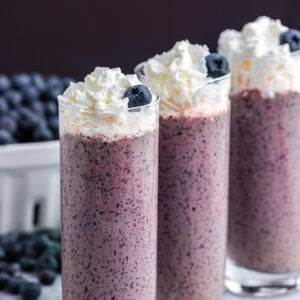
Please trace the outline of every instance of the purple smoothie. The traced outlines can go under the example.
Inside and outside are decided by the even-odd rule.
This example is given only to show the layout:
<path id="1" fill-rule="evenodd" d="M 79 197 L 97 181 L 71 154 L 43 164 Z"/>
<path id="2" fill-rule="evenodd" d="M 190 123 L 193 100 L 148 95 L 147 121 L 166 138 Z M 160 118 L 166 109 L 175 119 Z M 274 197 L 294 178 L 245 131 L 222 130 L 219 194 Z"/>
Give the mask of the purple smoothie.
<path id="1" fill-rule="evenodd" d="M 159 222 L 158 249 L 158 300 L 215 300 L 223 293 L 224 268 L 226 253 L 228 190 L 229 126 L 229 110 L 213 116 L 201 117 L 175 117 L 161 118 L 160 122 L 159 171 Z"/>
<path id="2" fill-rule="evenodd" d="M 295 92 L 277 93 L 273 99 L 264 98 L 258 90 L 251 90 L 232 96 L 231 160 L 230 169 L 229 258 L 241 267 L 268 273 L 278 273 L 296 271 L 300 271 L 300 128 L 300 94 Z"/>
<path id="3" fill-rule="evenodd" d="M 79 134 L 64 133 L 61 138 L 62 221 L 63 300 L 154 300 L 156 293 L 156 258 L 157 236 L 157 182 L 158 130 L 137 137 L 126 137 L 110 141 L 98 136 L 89 137 Z"/>

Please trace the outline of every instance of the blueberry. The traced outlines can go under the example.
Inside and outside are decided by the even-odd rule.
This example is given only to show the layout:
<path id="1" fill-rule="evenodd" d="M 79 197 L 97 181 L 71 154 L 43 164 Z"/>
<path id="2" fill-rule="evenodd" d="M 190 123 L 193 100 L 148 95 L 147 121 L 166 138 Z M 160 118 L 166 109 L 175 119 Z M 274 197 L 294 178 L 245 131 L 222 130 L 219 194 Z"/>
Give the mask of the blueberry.
<path id="1" fill-rule="evenodd" d="M 41 294 L 41 288 L 40 284 L 35 283 L 31 282 L 23 282 L 20 287 L 20 295 L 22 296 L 23 300 L 37 300 Z"/>
<path id="2" fill-rule="evenodd" d="M 14 143 L 15 141 L 12 136 L 10 132 L 4 129 L 0 129 L 0 145 L 5 145 Z"/>
<path id="3" fill-rule="evenodd" d="M 61 79 L 58 76 L 54 75 L 49 75 L 46 81 L 46 84 L 48 88 L 55 88 L 60 87 L 58 88 L 63 88 L 63 84 Z"/>
<path id="4" fill-rule="evenodd" d="M 35 241 L 34 241 L 30 239 L 28 240 L 23 242 L 23 244 L 22 255 L 27 258 L 36 258 L 38 256 L 38 252 L 35 248 Z"/>
<path id="5" fill-rule="evenodd" d="M 31 76 L 32 84 L 39 92 L 44 92 L 46 89 L 46 83 L 44 78 L 41 74 L 37 73 L 33 73 Z"/>
<path id="6" fill-rule="evenodd" d="M 54 139 L 54 136 L 52 132 L 45 126 L 41 125 L 34 129 L 33 136 L 33 140 L 36 141 L 49 141 Z"/>
<path id="7" fill-rule="evenodd" d="M 211 53 L 205 57 L 206 65 L 208 73 L 208 77 L 217 78 L 225 75 L 229 73 L 229 65 L 225 57 L 220 54 L 216 53 Z"/>
<path id="8" fill-rule="evenodd" d="M 44 235 L 48 236 L 49 239 L 53 241 L 59 241 L 60 243 L 61 237 L 61 233 L 59 229 L 52 229 L 48 228 L 44 228 L 37 231 L 37 235 Z"/>
<path id="9" fill-rule="evenodd" d="M 36 267 L 36 263 L 37 263 L 35 259 L 34 258 L 22 257 L 21 258 L 19 261 L 20 266 L 22 270 L 23 271 L 28 272 L 32 272 L 34 271 Z"/>
<path id="10" fill-rule="evenodd" d="M 0 248 L 0 261 L 4 259 L 5 259 L 6 253 L 3 247 L 1 245 Z"/>
<path id="11" fill-rule="evenodd" d="M 7 90 L 3 95 L 3 97 L 5 97 L 8 103 L 11 108 L 14 108 L 19 107 L 23 100 L 23 96 L 22 95 L 19 91 L 13 90 Z"/>
<path id="12" fill-rule="evenodd" d="M 55 102 L 57 101 L 57 97 L 62 94 L 64 90 L 62 86 L 57 86 L 59 87 L 53 87 L 47 88 L 45 96 L 46 98 L 47 99 L 51 101 L 55 101 Z"/>
<path id="13" fill-rule="evenodd" d="M 290 50 L 292 52 L 300 50 L 300 31 L 295 29 L 290 29 L 285 32 L 281 33 L 280 38 L 280 44 L 289 44 Z"/>
<path id="14" fill-rule="evenodd" d="M 10 277 L 7 282 L 6 287 L 6 289 L 9 293 L 14 294 L 19 294 L 21 285 L 24 283 L 24 279 L 23 279 L 19 277 Z"/>
<path id="15" fill-rule="evenodd" d="M 18 242 L 14 243 L 13 243 L 6 245 L 4 245 L 4 249 L 6 252 L 6 260 L 9 262 L 16 262 L 19 258 L 21 254 L 22 250 L 22 245 Z"/>
<path id="16" fill-rule="evenodd" d="M 19 112 L 16 110 L 11 109 L 8 114 L 8 116 L 9 116 L 15 120 L 16 121 L 20 120 L 19 119 Z"/>
<path id="17" fill-rule="evenodd" d="M 59 122 L 57 117 L 51 117 L 50 119 L 49 117 L 48 124 L 50 129 L 51 129 L 53 133 L 56 137 L 58 136 L 59 128 Z"/>
<path id="18" fill-rule="evenodd" d="M 54 283 L 56 276 L 56 275 L 53 271 L 47 270 L 43 270 L 45 271 L 41 271 L 38 275 L 39 280 L 41 284 L 46 285 L 52 285 Z"/>
<path id="19" fill-rule="evenodd" d="M 125 93 L 124 97 L 126 97 L 129 99 L 128 106 L 129 108 L 142 106 L 151 103 L 152 97 L 150 90 L 145 86 L 143 85 L 136 85 L 128 88 Z"/>
<path id="20" fill-rule="evenodd" d="M 26 86 L 31 84 L 31 78 L 29 74 L 21 73 L 19 74 L 14 74 L 11 78 L 12 86 L 18 89 L 20 89 Z"/>
<path id="21" fill-rule="evenodd" d="M 36 266 L 36 271 L 41 271 L 46 270 L 57 271 L 59 267 L 59 263 L 55 256 L 54 255 L 50 255 L 44 254 L 38 258 Z"/>
<path id="22" fill-rule="evenodd" d="M 35 240 L 34 245 L 35 250 L 39 253 L 41 253 L 47 249 L 48 247 L 52 245 L 52 243 L 49 238 L 46 234 L 40 234 L 42 235 L 38 235 Z"/>
<path id="23" fill-rule="evenodd" d="M 13 117 L 12 117 L 8 115 L 5 115 L 0 117 L 0 128 L 9 131 L 13 136 L 16 132 L 17 128 L 17 124 Z"/>
<path id="24" fill-rule="evenodd" d="M 8 112 L 9 108 L 6 100 L 4 97 L 0 97 L 0 115 L 2 115 Z"/>
<path id="25" fill-rule="evenodd" d="M 76 82 L 74 78 L 68 77 L 63 77 L 61 80 L 65 90 L 68 86 L 69 86 L 71 82 Z"/>
<path id="26" fill-rule="evenodd" d="M 20 129 L 29 130 L 31 130 L 35 128 L 39 123 L 40 119 L 38 115 L 36 113 L 29 109 L 25 107 L 21 107 L 19 110 L 19 123 Z"/>
<path id="27" fill-rule="evenodd" d="M 0 290 L 4 290 L 5 289 L 9 279 L 10 279 L 10 276 L 8 274 L 4 273 L 0 273 Z"/>
<path id="28" fill-rule="evenodd" d="M 44 107 L 43 103 L 37 100 L 36 101 L 32 101 L 29 105 L 29 106 L 33 112 L 34 111 L 38 116 L 43 117 L 44 117 Z"/>
<path id="29" fill-rule="evenodd" d="M 2 74 L 0 74 L 0 93 L 2 93 L 8 89 L 10 88 L 11 84 L 10 80 L 6 75 Z"/>
<path id="30" fill-rule="evenodd" d="M 39 91 L 33 86 L 29 85 L 24 87 L 23 87 L 21 91 L 22 91 L 24 99 L 24 103 L 29 105 L 32 101 L 39 98 Z"/>
<path id="31" fill-rule="evenodd" d="M 57 116 L 58 114 L 58 110 L 57 103 L 51 102 L 47 102 L 45 103 L 44 104 L 44 109 L 46 116 L 50 117 L 53 116 Z"/>
<path id="32" fill-rule="evenodd" d="M 0 273 L 9 273 L 10 264 L 4 261 L 0 261 Z"/>

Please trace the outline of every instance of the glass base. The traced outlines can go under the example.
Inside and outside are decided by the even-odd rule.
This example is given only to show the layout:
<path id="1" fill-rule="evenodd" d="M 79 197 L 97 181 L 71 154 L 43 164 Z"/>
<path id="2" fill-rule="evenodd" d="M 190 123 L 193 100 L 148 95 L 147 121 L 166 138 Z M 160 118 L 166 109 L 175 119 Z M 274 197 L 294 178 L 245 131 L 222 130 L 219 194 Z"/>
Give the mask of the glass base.
<path id="1" fill-rule="evenodd" d="M 291 294 L 300 291 L 300 271 L 298 272 L 277 274 L 267 273 L 258 272 L 244 268 L 238 266 L 229 260 L 228 259 L 226 269 L 226 277 L 225 284 L 228 291 L 236 295 L 240 296 L 244 296 L 267 297 L 281 295 Z"/>

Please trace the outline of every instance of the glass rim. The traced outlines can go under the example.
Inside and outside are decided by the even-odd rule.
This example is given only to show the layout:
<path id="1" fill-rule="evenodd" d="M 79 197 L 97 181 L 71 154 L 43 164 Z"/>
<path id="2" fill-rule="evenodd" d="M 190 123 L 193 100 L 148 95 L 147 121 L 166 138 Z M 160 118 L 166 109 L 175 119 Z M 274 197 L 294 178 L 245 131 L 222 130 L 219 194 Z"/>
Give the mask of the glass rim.
<path id="1" fill-rule="evenodd" d="M 65 107 L 70 107 L 77 108 L 84 111 L 89 112 L 93 112 L 95 113 L 100 112 L 105 113 L 119 111 L 125 112 L 137 111 L 141 111 L 148 108 L 152 107 L 156 105 L 160 102 L 160 97 L 152 92 L 152 96 L 156 97 L 155 98 L 154 101 L 146 105 L 136 106 L 138 107 L 124 108 L 103 108 L 105 109 L 99 108 L 92 108 L 87 106 L 83 104 L 75 103 L 70 102 L 58 97 L 58 102 L 59 106 L 61 105 Z M 120 100 L 125 99 L 125 97 L 120 99 Z"/>
<path id="2" fill-rule="evenodd" d="M 207 80 L 204 82 L 207 84 L 213 84 L 217 83 L 221 81 L 226 81 L 224 80 L 230 79 L 231 75 L 231 71 L 229 71 L 229 73 L 225 75 L 216 78 L 208 77 L 207 76 Z M 134 70 L 134 74 L 136 74 L 141 81 L 144 82 L 145 74 L 142 73 L 146 62 L 142 62 L 135 66 Z M 169 81 L 166 81 L 165 84 L 179 84 L 183 83 L 180 81 L 173 80 Z M 156 82 L 160 82 L 163 80 L 155 79 L 152 81 Z"/>

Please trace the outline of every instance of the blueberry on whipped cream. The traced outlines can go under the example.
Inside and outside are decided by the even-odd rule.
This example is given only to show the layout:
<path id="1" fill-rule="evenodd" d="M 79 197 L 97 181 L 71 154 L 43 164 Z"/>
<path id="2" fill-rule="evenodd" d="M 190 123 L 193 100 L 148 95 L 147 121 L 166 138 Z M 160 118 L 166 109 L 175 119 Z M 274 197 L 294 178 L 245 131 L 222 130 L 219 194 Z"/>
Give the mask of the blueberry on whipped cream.
<path id="1" fill-rule="evenodd" d="M 157 97 L 153 95 L 151 90 L 144 86 L 135 74 L 126 74 L 122 73 L 120 68 L 115 68 L 97 67 L 92 73 L 87 75 L 82 82 L 72 83 L 62 95 L 58 97 L 61 104 L 68 104 L 67 106 L 63 106 L 60 113 L 64 116 L 66 130 L 74 133 L 78 132 L 83 133 L 88 136 L 92 136 L 98 134 L 108 138 L 132 135 L 141 135 L 156 128 L 156 103 Z M 138 107 L 139 106 L 144 107 L 133 111 L 139 113 L 134 113 L 127 108 Z M 149 105 L 153 102 L 153 106 Z"/>
<path id="2" fill-rule="evenodd" d="M 177 42 L 169 51 L 154 56 L 146 61 L 143 65 L 143 69 L 144 73 L 141 77 L 144 84 L 145 84 L 160 97 L 160 115 L 164 117 L 186 115 L 188 116 L 209 115 L 226 110 L 228 105 L 228 98 L 229 80 L 219 80 L 217 84 L 212 84 L 212 78 L 216 78 L 229 73 L 228 63 L 220 54 L 210 54 L 208 47 L 205 45 L 192 44 L 187 40 Z"/>
<path id="3" fill-rule="evenodd" d="M 206 65 L 207 69 L 207 73 L 208 77 L 216 78 L 224 76 L 228 74 L 229 72 L 229 65 L 227 61 L 223 55 L 216 53 L 211 53 L 205 57 Z"/>
<path id="4" fill-rule="evenodd" d="M 132 86 L 127 89 L 124 96 L 129 99 L 128 104 L 128 108 L 138 107 L 139 106 L 143 106 L 151 103 L 152 97 L 152 95 L 150 91 L 146 86 L 142 85 L 134 85 L 136 86 Z"/>
<path id="5" fill-rule="evenodd" d="M 220 35 L 218 43 L 218 52 L 225 56 L 230 65 L 232 82 L 231 89 L 233 94 L 246 90 L 258 89 L 262 95 L 269 98 L 273 98 L 277 92 L 282 92 L 290 90 L 296 91 L 300 91 L 299 83 L 300 81 L 300 75 L 299 71 L 300 65 L 300 55 L 295 55 L 294 51 L 298 50 L 300 46 L 300 33 L 293 29 L 290 29 L 282 24 L 279 20 L 275 20 L 265 16 L 261 16 L 252 22 L 245 24 L 240 31 L 229 29 L 223 31 Z"/>
<path id="6" fill-rule="evenodd" d="M 291 53 L 292 52 L 300 50 L 300 31 L 295 29 L 290 29 L 280 34 L 280 43 L 281 45 L 286 44 L 288 44 L 290 48 Z"/>

